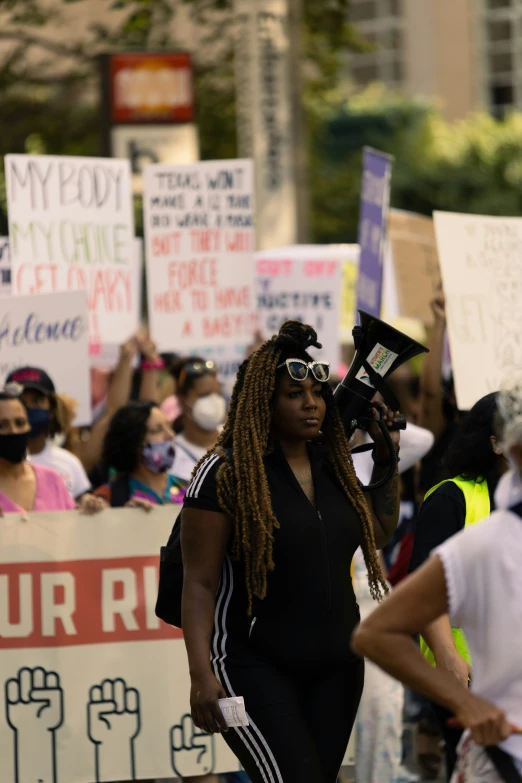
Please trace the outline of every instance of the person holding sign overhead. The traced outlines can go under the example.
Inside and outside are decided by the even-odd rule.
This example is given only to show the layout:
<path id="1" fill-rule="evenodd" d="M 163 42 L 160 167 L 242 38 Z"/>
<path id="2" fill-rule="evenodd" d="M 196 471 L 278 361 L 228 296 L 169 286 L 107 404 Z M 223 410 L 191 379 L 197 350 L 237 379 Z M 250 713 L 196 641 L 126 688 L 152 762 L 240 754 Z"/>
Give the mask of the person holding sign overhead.
<path id="1" fill-rule="evenodd" d="M 365 664 L 349 650 L 350 633 L 360 620 L 349 569 L 353 554 L 361 545 L 367 562 L 371 595 L 378 597 L 387 590 L 375 549 L 384 545 L 395 531 L 399 510 L 398 473 L 384 486 L 364 495 L 355 475 L 349 445 L 331 387 L 329 363 L 312 359 L 309 348 L 320 348 L 314 328 L 291 320 L 241 364 L 231 400 L 228 417 L 216 445 L 199 464 L 186 496 L 182 513 L 181 540 L 184 569 L 182 622 L 191 676 L 191 708 L 197 727 L 211 733 L 224 731 L 224 737 L 254 783 L 335 783 L 351 733 L 363 686 Z M 250 726 L 227 730 L 218 703 L 220 697 L 243 696 Z M 369 427 L 375 444 L 374 481 L 387 475 L 391 458 L 384 436 L 376 422 Z M 388 427 L 398 419 L 383 403 L 375 403 Z M 400 433 L 390 433 L 397 449 Z"/>

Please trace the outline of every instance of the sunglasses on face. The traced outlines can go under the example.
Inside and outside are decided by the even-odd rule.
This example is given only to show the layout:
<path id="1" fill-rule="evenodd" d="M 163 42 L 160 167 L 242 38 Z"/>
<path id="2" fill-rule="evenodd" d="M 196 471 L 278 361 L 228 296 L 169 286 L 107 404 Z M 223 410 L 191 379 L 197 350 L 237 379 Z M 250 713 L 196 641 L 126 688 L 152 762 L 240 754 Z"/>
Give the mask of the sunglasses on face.
<path id="1" fill-rule="evenodd" d="M 296 381 L 301 382 L 305 380 L 308 376 L 308 372 L 311 371 L 316 380 L 321 383 L 327 382 L 330 377 L 330 366 L 329 362 L 321 361 L 317 361 L 307 362 L 303 360 L 290 358 L 278 366 L 277 369 L 284 367 L 285 365 L 291 378 Z"/>

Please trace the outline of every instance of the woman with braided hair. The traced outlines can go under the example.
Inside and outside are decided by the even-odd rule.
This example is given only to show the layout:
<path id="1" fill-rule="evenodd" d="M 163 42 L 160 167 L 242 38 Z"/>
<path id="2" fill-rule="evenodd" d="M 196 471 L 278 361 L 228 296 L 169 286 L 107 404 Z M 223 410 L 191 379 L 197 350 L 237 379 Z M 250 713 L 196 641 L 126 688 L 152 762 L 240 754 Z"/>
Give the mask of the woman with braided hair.
<path id="1" fill-rule="evenodd" d="M 312 327 L 289 321 L 241 365 L 231 401 L 228 418 L 217 443 L 197 467 L 183 506 L 181 533 L 184 566 L 183 627 L 191 676 L 191 706 L 194 723 L 207 733 L 222 732 L 254 783 L 335 783 L 349 739 L 363 687 L 364 663 L 350 651 L 350 635 L 360 618 L 349 571 L 353 554 L 361 545 L 367 565 L 371 594 L 377 598 L 387 591 L 375 551 L 389 540 L 398 522 L 399 498 L 397 475 L 381 489 L 365 494 L 357 481 L 347 440 L 328 380 L 329 364 L 313 360 L 307 349 L 321 346 Z M 242 695 L 250 725 L 227 730 L 217 699 Z M 388 448 L 377 423 L 370 433 L 375 442 L 373 482 L 388 473 Z M 391 425 L 397 415 L 378 403 L 375 412 Z M 398 432 L 391 435 L 397 449 Z"/>

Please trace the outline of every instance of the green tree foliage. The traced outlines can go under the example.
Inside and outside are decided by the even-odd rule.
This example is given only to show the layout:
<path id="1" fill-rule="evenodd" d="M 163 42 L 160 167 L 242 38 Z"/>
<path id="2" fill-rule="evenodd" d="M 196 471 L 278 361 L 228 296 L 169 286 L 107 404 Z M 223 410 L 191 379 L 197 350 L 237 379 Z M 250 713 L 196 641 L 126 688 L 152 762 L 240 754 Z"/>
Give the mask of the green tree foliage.
<path id="1" fill-rule="evenodd" d="M 476 114 L 463 121 L 452 123 L 446 121 L 439 112 L 425 103 L 387 93 L 383 87 L 374 84 L 362 94 L 349 100 L 335 97 L 312 108 L 314 130 L 312 152 L 313 233 L 317 242 L 342 242 L 356 240 L 362 155 L 363 145 L 372 146 L 394 155 L 391 206 L 431 215 L 435 209 L 488 215 L 522 215 L 522 114 L 513 112 L 500 122 L 485 114 Z"/>

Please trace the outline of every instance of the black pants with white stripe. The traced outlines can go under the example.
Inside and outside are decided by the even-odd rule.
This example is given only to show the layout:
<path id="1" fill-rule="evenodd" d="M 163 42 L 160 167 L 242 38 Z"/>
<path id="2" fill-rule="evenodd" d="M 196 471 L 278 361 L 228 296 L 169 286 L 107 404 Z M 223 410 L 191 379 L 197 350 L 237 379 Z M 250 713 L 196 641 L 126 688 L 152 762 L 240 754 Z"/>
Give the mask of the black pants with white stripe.
<path id="1" fill-rule="evenodd" d="M 343 665 L 319 664 L 315 665 L 295 663 L 287 667 L 276 666 L 243 648 L 240 655 L 236 652 L 231 656 L 214 658 L 214 670 L 229 695 L 244 696 L 250 726 L 229 730 L 223 737 L 236 755 L 254 783 L 335 783 L 343 760 L 362 693 L 364 678 L 364 662 L 358 659 Z"/>

